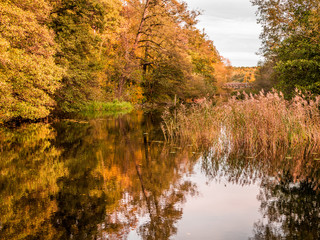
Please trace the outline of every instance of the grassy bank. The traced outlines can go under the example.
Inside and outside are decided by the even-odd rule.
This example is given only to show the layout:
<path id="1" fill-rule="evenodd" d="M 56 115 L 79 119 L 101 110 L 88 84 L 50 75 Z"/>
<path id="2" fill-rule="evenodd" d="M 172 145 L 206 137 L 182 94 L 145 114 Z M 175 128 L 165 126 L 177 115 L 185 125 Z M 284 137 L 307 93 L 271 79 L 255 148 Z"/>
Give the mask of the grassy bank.
<path id="1" fill-rule="evenodd" d="M 91 118 L 102 117 L 108 115 L 112 115 L 125 114 L 131 112 L 134 108 L 134 107 L 131 103 L 122 101 L 115 100 L 111 102 L 99 102 L 97 101 L 91 102 L 80 108 L 82 109 L 76 114 L 82 117 Z"/>
<path id="2" fill-rule="evenodd" d="M 82 108 L 82 112 L 108 112 L 125 111 L 129 110 L 129 111 L 133 109 L 133 105 L 132 104 L 128 102 L 124 102 L 116 100 L 112 101 L 114 102 L 98 102 L 96 101 L 88 103 L 87 105 Z"/>
<path id="3" fill-rule="evenodd" d="M 273 92 L 266 94 L 262 92 L 260 94 L 252 95 L 243 94 L 240 100 L 240 96 L 235 96 L 226 103 L 215 105 L 209 102 L 187 108 L 182 105 L 174 114 L 167 111 L 163 114 L 163 118 L 164 122 L 162 127 L 167 140 L 173 142 L 178 142 L 182 144 L 192 144 L 196 146 L 214 146 L 217 151 L 225 151 L 227 145 L 229 150 L 236 149 L 241 149 L 255 155 L 263 153 L 274 155 L 282 149 L 292 149 L 304 147 L 312 148 L 320 145 L 320 113 L 319 109 L 320 97 L 310 98 L 297 93 L 296 97 L 290 101 L 285 100 L 281 93 Z"/>

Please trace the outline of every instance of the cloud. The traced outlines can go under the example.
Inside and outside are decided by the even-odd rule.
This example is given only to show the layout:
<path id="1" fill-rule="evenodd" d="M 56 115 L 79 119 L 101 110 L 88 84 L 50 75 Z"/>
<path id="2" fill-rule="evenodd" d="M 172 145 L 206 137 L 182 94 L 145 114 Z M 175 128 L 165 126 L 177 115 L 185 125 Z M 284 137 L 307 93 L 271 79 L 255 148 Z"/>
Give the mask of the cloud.
<path id="1" fill-rule="evenodd" d="M 213 30 L 217 33 L 222 34 L 231 34 L 244 35 L 259 36 L 260 28 L 260 26 L 255 23 L 256 22 L 245 20 L 247 19 L 238 20 L 240 19 L 229 19 L 221 18 L 205 15 L 204 15 L 200 17 L 199 27 L 204 27 L 205 29 L 209 29 Z"/>
<path id="2" fill-rule="evenodd" d="M 199 17 L 200 21 L 198 25 L 200 29 L 204 28 L 210 39 L 214 41 L 215 45 L 222 56 L 228 58 L 234 66 L 255 66 L 259 60 L 259 56 L 256 55 L 261 45 L 259 38 L 261 27 L 256 23 L 255 10 L 251 5 L 250 0 L 187 0 L 186 2 L 188 3 L 191 9 L 205 9 L 204 14 Z"/>
<path id="3" fill-rule="evenodd" d="M 185 0 L 188 4 L 191 9 L 197 9 L 202 10 L 204 14 L 212 16 L 230 19 L 239 19 L 243 18 L 250 19 L 254 21 L 256 20 L 255 13 L 255 8 L 253 8 L 249 0 L 193 0 Z"/>
<path id="4" fill-rule="evenodd" d="M 260 57 L 254 53 L 243 51 L 245 52 L 236 51 L 238 52 L 225 52 L 224 57 L 225 57 L 232 60 L 231 62 L 233 66 L 256 66 L 258 61 L 260 60 Z"/>

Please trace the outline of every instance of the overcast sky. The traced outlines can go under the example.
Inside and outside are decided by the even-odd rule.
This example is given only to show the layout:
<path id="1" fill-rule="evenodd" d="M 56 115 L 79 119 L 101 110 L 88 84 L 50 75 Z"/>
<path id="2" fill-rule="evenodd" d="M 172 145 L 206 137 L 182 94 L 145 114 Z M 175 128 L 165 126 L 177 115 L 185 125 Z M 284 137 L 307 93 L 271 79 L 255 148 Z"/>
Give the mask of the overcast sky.
<path id="1" fill-rule="evenodd" d="M 188 3 L 190 9 L 195 9 L 202 10 L 202 14 L 199 18 L 200 21 L 198 25 L 200 29 L 205 29 L 205 31 L 213 41 L 218 50 L 223 57 L 228 58 L 233 66 L 256 66 L 260 57 L 256 54 L 260 47 L 259 35 L 261 31 L 260 27 L 256 22 L 256 18 L 255 14 L 256 8 L 251 5 L 250 0 L 183 0 Z"/>

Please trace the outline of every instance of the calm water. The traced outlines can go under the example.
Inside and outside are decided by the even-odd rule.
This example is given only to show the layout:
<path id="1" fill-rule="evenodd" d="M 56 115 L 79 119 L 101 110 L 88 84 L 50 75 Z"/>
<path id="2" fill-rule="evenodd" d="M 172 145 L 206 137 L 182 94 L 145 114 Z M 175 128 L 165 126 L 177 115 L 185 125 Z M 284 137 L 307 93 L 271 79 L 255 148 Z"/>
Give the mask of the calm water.
<path id="1" fill-rule="evenodd" d="M 0 129 L 0 239 L 173 239 L 215 239 L 219 240 L 258 239 L 320 239 L 320 197 L 319 193 L 320 165 L 318 152 L 304 152 L 300 155 L 283 156 L 278 159 L 263 160 L 255 159 L 239 154 L 235 155 L 227 151 L 218 158 L 214 156 L 215 149 L 197 150 L 190 146 L 168 146 L 163 143 L 159 114 L 152 113 L 135 112 L 124 116 L 113 116 L 90 120 L 63 120 L 48 124 L 40 123 L 24 125 L 15 129 Z"/>

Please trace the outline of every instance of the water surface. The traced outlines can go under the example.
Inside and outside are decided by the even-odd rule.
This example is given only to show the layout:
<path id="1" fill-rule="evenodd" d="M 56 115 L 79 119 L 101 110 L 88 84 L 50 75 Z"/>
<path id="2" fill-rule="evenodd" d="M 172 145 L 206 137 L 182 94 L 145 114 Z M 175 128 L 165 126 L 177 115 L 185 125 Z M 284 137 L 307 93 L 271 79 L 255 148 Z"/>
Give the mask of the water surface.
<path id="1" fill-rule="evenodd" d="M 92 119 L 69 119 L 56 121 L 50 124 L 40 123 L 26 124 L 13 129 L 3 128 L 0 132 L 0 239 L 219 239 L 223 240 L 240 239 L 320 239 L 320 202 L 319 187 L 320 163 L 317 152 L 303 152 L 302 155 L 281 156 L 277 159 L 254 159 L 243 154 L 233 154 L 227 151 L 219 157 L 214 154 L 214 149 L 197 150 L 192 146 L 178 146 L 165 144 L 160 126 L 160 113 L 134 112 L 123 116 L 114 116 Z"/>

